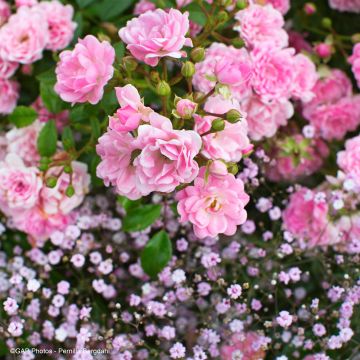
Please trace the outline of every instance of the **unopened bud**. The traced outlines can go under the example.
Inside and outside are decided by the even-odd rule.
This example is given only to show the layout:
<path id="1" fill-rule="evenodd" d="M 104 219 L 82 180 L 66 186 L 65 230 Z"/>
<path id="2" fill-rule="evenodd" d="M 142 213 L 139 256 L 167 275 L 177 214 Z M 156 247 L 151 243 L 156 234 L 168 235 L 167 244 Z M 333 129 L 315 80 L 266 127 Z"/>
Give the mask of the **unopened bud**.
<path id="1" fill-rule="evenodd" d="M 224 130 L 225 126 L 225 121 L 223 119 L 219 118 L 218 118 L 214 120 L 213 121 L 211 126 L 211 130 L 215 132 Z"/>
<path id="2" fill-rule="evenodd" d="M 49 167 L 48 164 L 41 164 L 38 166 L 39 170 L 44 172 L 44 171 L 48 170 Z"/>
<path id="3" fill-rule="evenodd" d="M 241 114 L 238 110 L 232 109 L 226 113 L 226 120 L 231 123 L 235 123 L 239 121 L 241 118 Z"/>
<path id="4" fill-rule="evenodd" d="M 130 72 L 134 71 L 137 68 L 138 64 L 135 58 L 131 56 L 127 56 L 123 58 L 123 64 L 126 70 Z"/>
<path id="5" fill-rule="evenodd" d="M 195 63 L 203 61 L 205 57 L 205 49 L 202 47 L 197 47 L 193 49 L 190 54 L 191 58 Z"/>
<path id="6" fill-rule="evenodd" d="M 159 82 L 156 88 L 156 91 L 158 95 L 162 96 L 166 96 L 170 95 L 171 91 L 170 85 L 165 81 L 163 80 Z"/>
<path id="7" fill-rule="evenodd" d="M 157 83 L 160 81 L 160 76 L 158 72 L 156 71 L 151 71 L 150 74 L 150 78 L 152 82 Z"/>
<path id="8" fill-rule="evenodd" d="M 307 15 L 312 15 L 316 12 L 317 8 L 316 10 L 316 5 L 313 3 L 306 3 L 304 6 L 304 10 Z"/>
<path id="9" fill-rule="evenodd" d="M 97 37 L 98 37 L 99 41 L 106 41 L 110 43 L 111 43 L 111 41 L 110 37 L 103 33 L 99 33 Z"/>
<path id="10" fill-rule="evenodd" d="M 236 7 L 240 10 L 242 10 L 246 8 L 247 6 L 247 1 L 245 0 L 238 0 L 236 4 Z"/>
<path id="11" fill-rule="evenodd" d="M 71 185 L 70 185 L 66 188 L 65 193 L 67 197 L 72 197 L 75 193 L 74 187 Z"/>
<path id="12" fill-rule="evenodd" d="M 332 25 L 332 21 L 331 19 L 326 17 L 327 18 L 323 18 L 321 22 L 322 26 L 326 29 L 331 29 Z"/>
<path id="13" fill-rule="evenodd" d="M 225 23 L 229 18 L 229 16 L 227 12 L 223 10 L 224 11 L 220 11 L 217 16 L 218 23 L 221 24 Z"/>
<path id="14" fill-rule="evenodd" d="M 227 7 L 232 5 L 233 0 L 220 0 L 220 5 L 224 7 Z"/>
<path id="15" fill-rule="evenodd" d="M 70 174 L 74 171 L 72 171 L 72 167 L 69 165 L 65 165 L 63 169 L 64 172 L 68 174 Z"/>
<path id="16" fill-rule="evenodd" d="M 355 43 L 359 43 L 360 41 L 360 33 L 355 33 L 357 34 L 353 34 L 351 38 L 352 41 L 355 45 Z"/>
<path id="17" fill-rule="evenodd" d="M 236 163 L 229 163 L 228 162 L 227 167 L 228 172 L 234 175 L 236 175 L 238 172 L 238 167 Z"/>
<path id="18" fill-rule="evenodd" d="M 181 71 L 182 75 L 186 78 L 189 78 L 193 76 L 195 72 L 195 67 L 193 63 L 189 61 L 186 61 L 182 66 Z"/>
<path id="19" fill-rule="evenodd" d="M 244 47 L 245 44 L 243 39 L 239 38 L 234 38 L 236 39 L 233 39 L 232 43 L 235 48 L 240 48 Z"/>
<path id="20" fill-rule="evenodd" d="M 57 178 L 52 176 L 46 179 L 46 186 L 50 188 L 54 188 L 57 184 Z"/>

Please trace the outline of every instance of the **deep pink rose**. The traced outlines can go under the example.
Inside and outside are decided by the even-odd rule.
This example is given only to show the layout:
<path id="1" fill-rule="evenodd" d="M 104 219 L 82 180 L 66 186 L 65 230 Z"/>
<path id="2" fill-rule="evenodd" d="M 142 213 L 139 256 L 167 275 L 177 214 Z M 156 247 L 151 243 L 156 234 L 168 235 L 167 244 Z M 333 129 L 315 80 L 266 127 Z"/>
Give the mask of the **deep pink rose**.
<path id="1" fill-rule="evenodd" d="M 87 35 L 84 39 L 80 39 L 72 51 L 67 50 L 62 52 L 56 68 L 57 82 L 55 86 L 55 90 L 64 101 L 75 103 L 80 103 L 89 102 L 94 105 L 99 102 L 103 95 L 104 87 L 112 77 L 114 69 L 112 65 L 115 59 L 115 52 L 111 45 L 106 41 L 101 42 L 92 35 Z"/>
<path id="2" fill-rule="evenodd" d="M 238 225 L 243 224 L 246 220 L 247 214 L 244 208 L 249 201 L 249 197 L 244 191 L 244 184 L 240 179 L 236 179 L 232 174 L 221 176 L 209 174 L 206 180 L 206 167 L 202 167 L 197 178 L 196 178 L 193 186 L 189 186 L 177 193 L 176 197 L 179 202 L 177 208 L 180 215 L 180 222 L 185 222 L 190 221 L 193 225 L 195 235 L 199 238 L 214 237 L 222 233 L 229 236 L 235 234 Z"/>
<path id="3" fill-rule="evenodd" d="M 318 56 L 322 58 L 326 58 L 330 56 L 332 53 L 332 47 L 330 44 L 324 43 L 318 43 L 314 48 L 314 50 Z"/>
<path id="4" fill-rule="evenodd" d="M 71 5 L 64 5 L 56 0 L 52 1 L 43 1 L 39 3 L 38 8 L 42 10 L 47 21 L 49 30 L 49 40 L 45 48 L 54 51 L 61 50 L 68 46 L 72 39 L 74 34 L 74 31 L 76 27 L 76 23 L 72 21 L 74 10 Z"/>
<path id="5" fill-rule="evenodd" d="M 11 61 L 24 64 L 28 64 L 40 59 L 44 49 L 48 43 L 49 37 L 48 25 L 43 13 L 39 8 L 35 7 L 30 8 L 26 7 L 20 7 L 16 14 L 11 15 L 7 23 L 0 28 L 0 57 L 7 61 Z"/>
<path id="6" fill-rule="evenodd" d="M 280 12 L 271 5 L 266 5 L 264 6 L 256 4 L 250 4 L 247 8 L 241 10 L 235 15 L 235 19 L 239 21 L 239 23 L 235 28 L 235 30 L 239 31 L 241 37 L 245 42 L 248 47 L 253 47 L 257 46 L 261 47 L 261 44 L 271 42 L 271 46 L 279 48 L 285 48 L 288 44 L 288 36 L 283 27 L 285 23 L 283 17 Z"/>
<path id="7" fill-rule="evenodd" d="M 296 53 L 299 53 L 303 51 L 310 53 L 312 52 L 312 47 L 309 42 L 305 39 L 306 35 L 300 33 L 295 31 L 288 31 L 289 39 L 289 47 L 296 49 Z"/>
<path id="8" fill-rule="evenodd" d="M 0 114 L 10 114 L 13 110 L 15 108 L 19 95 L 19 86 L 18 82 L 12 80 L 6 79 L 1 79 L 0 77 Z"/>
<path id="9" fill-rule="evenodd" d="M 214 160 L 221 159 L 227 162 L 239 162 L 245 152 L 250 147 L 250 142 L 247 135 L 248 131 L 248 126 L 245 116 L 243 115 L 242 119 L 234 124 L 232 124 L 226 121 L 224 130 L 202 136 L 203 144 L 202 154 L 206 157 Z M 217 114 L 223 114 L 232 109 L 239 110 L 239 103 L 235 100 L 226 100 L 220 95 L 209 98 L 205 105 L 204 109 L 209 112 Z M 212 123 L 216 118 L 215 116 L 208 116 L 202 117 L 198 115 L 195 115 L 195 129 L 199 134 L 203 134 L 210 130 Z"/>
<path id="10" fill-rule="evenodd" d="M 353 48 L 352 56 L 349 59 L 349 61 L 352 66 L 352 71 L 357 82 L 358 87 L 360 88 L 360 43 L 357 43 Z"/>
<path id="11" fill-rule="evenodd" d="M 177 58 L 181 58 L 187 54 L 180 50 L 185 46 L 192 46 L 192 42 L 190 38 L 186 38 L 186 34 L 189 29 L 189 24 L 188 13 L 182 14 L 179 10 L 171 9 L 167 12 L 161 9 L 147 12 L 127 22 L 127 26 L 119 30 L 119 37 L 127 44 L 127 48 L 135 58 L 151 66 L 156 66 L 161 58 L 167 56 Z"/>
<path id="12" fill-rule="evenodd" d="M 345 150 L 341 151 L 337 154 L 337 164 L 346 174 L 350 176 L 360 185 L 360 135 L 350 139 L 346 141 L 345 146 Z"/>

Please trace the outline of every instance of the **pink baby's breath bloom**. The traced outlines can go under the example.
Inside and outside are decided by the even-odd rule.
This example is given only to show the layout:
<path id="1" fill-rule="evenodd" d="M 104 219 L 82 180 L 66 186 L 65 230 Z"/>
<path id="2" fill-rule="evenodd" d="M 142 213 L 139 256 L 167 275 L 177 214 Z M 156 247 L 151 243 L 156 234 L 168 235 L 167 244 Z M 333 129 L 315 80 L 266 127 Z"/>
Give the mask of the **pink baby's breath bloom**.
<path id="1" fill-rule="evenodd" d="M 49 38 L 47 43 L 46 48 L 53 51 L 61 50 L 68 46 L 72 39 L 74 34 L 74 31 L 76 27 L 76 23 L 72 21 L 74 11 L 72 5 L 63 5 L 57 0 L 51 1 L 41 1 L 37 7 L 42 10 L 47 21 L 49 30 Z"/>
<path id="2" fill-rule="evenodd" d="M 148 0 L 141 0 L 137 2 L 134 8 L 134 15 L 140 15 L 148 11 L 152 11 L 156 9 L 156 5 L 152 2 Z"/>
<path id="3" fill-rule="evenodd" d="M 3 304 L 5 312 L 9 315 L 14 315 L 16 314 L 19 307 L 17 303 L 13 298 L 9 297 L 4 301 L 4 303 Z"/>
<path id="4" fill-rule="evenodd" d="M 345 149 L 337 154 L 337 162 L 340 168 L 360 185 L 360 136 L 357 136 L 346 141 L 345 145 Z"/>
<path id="5" fill-rule="evenodd" d="M 48 25 L 45 17 L 42 11 L 36 7 L 31 8 L 25 7 L 21 7 L 16 14 L 11 15 L 11 16 L 6 24 L 0 28 L 0 55 L 4 60 L 17 62 L 24 64 L 28 64 L 40 59 L 49 39 Z"/>
<path id="6" fill-rule="evenodd" d="M 3 79 L 7 79 L 9 78 L 14 74 L 18 67 L 18 63 L 4 60 L 0 56 L 0 78 Z"/>
<path id="7" fill-rule="evenodd" d="M 290 315 L 288 311 L 281 311 L 276 319 L 277 323 L 282 327 L 286 328 L 290 326 L 292 323 L 293 319 L 292 315 Z"/>
<path id="8" fill-rule="evenodd" d="M 72 51 L 63 51 L 60 55 L 60 59 L 56 68 L 57 82 L 55 86 L 55 90 L 64 101 L 75 103 L 83 103 L 88 101 L 92 104 L 98 103 L 101 99 L 103 95 L 104 87 L 111 78 L 114 70 L 112 66 L 115 59 L 115 52 L 111 45 L 106 41 L 101 42 L 91 35 L 87 35 L 84 39 L 80 39 Z"/>
<path id="9" fill-rule="evenodd" d="M 248 47 L 261 46 L 262 43 L 270 42 L 273 47 L 282 48 L 288 46 L 288 36 L 286 32 L 283 28 L 284 24 L 284 19 L 280 12 L 271 5 L 266 5 L 264 6 L 256 4 L 251 4 L 246 8 L 238 12 L 234 17 L 240 22 L 235 28 L 240 34 L 240 35 L 244 40 Z"/>
<path id="10" fill-rule="evenodd" d="M 185 53 L 181 49 L 185 46 L 192 46 L 192 42 L 190 38 L 186 38 L 186 34 L 189 29 L 189 24 L 188 13 L 182 14 L 179 10 L 171 9 L 167 12 L 161 9 L 147 12 L 127 22 L 127 26 L 119 30 L 119 37 L 127 44 L 127 48 L 135 58 L 151 66 L 156 66 L 161 58 L 167 56 L 177 58 L 185 57 Z"/>
<path id="11" fill-rule="evenodd" d="M 359 13 L 360 11 L 360 0 L 329 0 L 329 4 L 331 8 L 342 12 L 350 12 Z"/>
<path id="12" fill-rule="evenodd" d="M 19 83 L 13 80 L 5 79 L 1 79 L 0 77 L 0 114 L 8 114 L 12 112 L 16 105 L 17 101 L 19 97 Z"/>
<path id="13" fill-rule="evenodd" d="M 178 210 L 181 217 L 179 221 L 183 222 L 190 221 L 194 226 L 194 231 L 197 237 L 202 238 L 208 236 L 213 237 L 221 233 L 228 235 L 233 235 L 236 231 L 237 227 L 246 221 L 247 214 L 244 208 L 249 201 L 249 197 L 244 191 L 244 187 L 243 182 L 230 174 L 220 177 L 209 174 L 208 179 L 205 179 L 206 167 L 200 169 L 199 176 L 195 179 L 194 186 L 189 186 L 182 190 L 177 194 L 178 204 Z"/>
<path id="14" fill-rule="evenodd" d="M 360 88 L 360 43 L 358 43 L 354 46 L 353 50 L 352 55 L 349 59 L 349 61 L 352 66 L 352 71 L 357 82 L 358 87 Z M 360 8 L 360 0 L 359 2 L 359 10 Z"/>

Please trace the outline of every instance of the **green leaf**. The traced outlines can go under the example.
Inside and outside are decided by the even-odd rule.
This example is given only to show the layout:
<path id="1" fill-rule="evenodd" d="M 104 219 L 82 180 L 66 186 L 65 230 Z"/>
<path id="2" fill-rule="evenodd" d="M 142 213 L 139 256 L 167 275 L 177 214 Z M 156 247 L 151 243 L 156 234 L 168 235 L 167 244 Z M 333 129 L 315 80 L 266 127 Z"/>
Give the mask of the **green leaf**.
<path id="1" fill-rule="evenodd" d="M 24 106 L 17 106 L 9 117 L 9 121 L 14 124 L 17 128 L 20 128 L 25 127 L 30 125 L 36 120 L 37 116 L 37 112 L 33 108 Z"/>
<path id="2" fill-rule="evenodd" d="M 65 150 L 75 149 L 75 143 L 72 131 L 70 127 L 69 126 L 65 126 L 62 132 L 62 142 Z"/>
<path id="3" fill-rule="evenodd" d="M 141 205 L 137 207 L 133 207 L 128 210 L 126 215 L 123 221 L 123 230 L 131 232 L 140 231 L 145 229 L 155 222 L 155 220 L 158 219 L 161 213 L 161 205 L 157 204 L 153 205 L 154 204 L 148 204 L 146 205 Z"/>
<path id="4" fill-rule="evenodd" d="M 116 0 L 118 1 L 110 0 L 102 0 L 104 1 L 99 1 L 91 7 L 92 11 L 103 21 L 107 21 L 113 19 L 117 17 L 121 14 L 129 7 L 133 4 L 135 0 L 120 0 L 122 1 Z"/>
<path id="5" fill-rule="evenodd" d="M 57 131 L 56 127 L 55 122 L 54 120 L 50 120 L 45 124 L 40 133 L 37 142 L 37 147 L 40 155 L 45 157 L 49 157 L 53 155 L 56 151 L 57 145 Z"/>
<path id="6" fill-rule="evenodd" d="M 90 120 L 92 132 L 92 136 L 96 139 L 101 135 L 101 130 L 99 120 L 95 117 L 91 117 Z"/>
<path id="7" fill-rule="evenodd" d="M 114 47 L 116 56 L 116 61 L 119 62 L 121 61 L 125 53 L 125 47 L 123 42 L 119 42 L 115 44 L 114 43 Z"/>
<path id="8" fill-rule="evenodd" d="M 152 237 L 146 245 L 141 254 L 141 265 L 143 269 L 149 276 L 154 277 L 167 265 L 170 260 L 172 256 L 172 247 L 171 242 L 167 233 L 163 229 Z"/>
<path id="9" fill-rule="evenodd" d="M 202 26 L 204 26 L 207 22 L 207 18 L 203 11 L 199 5 L 195 3 L 192 3 L 182 9 L 189 12 L 189 19 L 194 22 Z"/>
<path id="10" fill-rule="evenodd" d="M 96 0 L 76 0 L 77 3 L 80 8 L 84 8 L 93 3 Z"/>
<path id="11" fill-rule="evenodd" d="M 131 200 L 124 196 L 119 196 L 118 195 L 117 200 L 126 211 L 127 211 L 132 208 L 137 207 L 139 207 L 141 203 L 141 199 L 135 200 Z"/>

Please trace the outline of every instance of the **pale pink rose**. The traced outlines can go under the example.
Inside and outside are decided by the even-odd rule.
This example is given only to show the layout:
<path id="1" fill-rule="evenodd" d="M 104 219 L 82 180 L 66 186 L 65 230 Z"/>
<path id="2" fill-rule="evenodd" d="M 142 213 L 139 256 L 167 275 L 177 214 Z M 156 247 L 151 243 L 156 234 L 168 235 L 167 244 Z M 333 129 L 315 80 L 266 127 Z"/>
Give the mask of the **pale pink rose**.
<path id="1" fill-rule="evenodd" d="M 288 100 L 280 101 L 273 101 L 269 103 L 264 103 L 258 96 L 254 95 L 242 102 L 242 108 L 247 114 L 247 119 L 249 130 L 249 137 L 254 140 L 258 141 L 265 137 L 270 137 L 274 136 L 280 126 L 283 126 L 287 124 L 287 120 L 293 116 L 294 112 L 293 106 Z"/>
<path id="2" fill-rule="evenodd" d="M 193 78 L 193 83 L 196 89 L 204 93 L 207 93 L 215 87 L 216 81 L 229 86 L 232 96 L 233 96 L 240 101 L 242 100 L 251 94 L 250 82 L 252 73 L 252 66 L 250 57 L 246 49 L 243 48 L 239 49 L 219 43 L 213 43 L 206 51 L 205 60 L 195 65 L 196 72 Z"/>
<path id="3" fill-rule="evenodd" d="M 272 161 L 266 169 L 266 176 L 272 181 L 278 182 L 281 181 L 296 181 L 312 174 L 319 170 L 323 164 L 325 159 L 329 154 L 329 150 L 325 142 L 320 139 L 314 139 L 306 148 L 307 157 L 301 157 L 297 163 L 295 156 L 285 156 L 282 152 L 283 149 L 281 141 L 279 144 L 272 152 Z M 303 142 L 304 138 L 301 134 L 296 134 L 291 136 L 298 144 Z"/>
<path id="4" fill-rule="evenodd" d="M 290 0 L 259 0 L 255 2 L 257 2 L 260 4 L 270 4 L 283 15 L 284 15 L 289 11 L 290 7 Z"/>
<path id="5" fill-rule="evenodd" d="M 6 138 L 8 142 L 8 153 L 14 153 L 19 155 L 27 166 L 36 166 L 40 158 L 39 154 L 37 150 L 37 138 L 43 126 L 38 120 L 29 126 L 22 128 L 14 128 L 6 133 Z"/>
<path id="6" fill-rule="evenodd" d="M 206 167 L 202 167 L 197 178 L 196 178 L 193 186 L 189 186 L 177 193 L 176 198 L 178 202 L 177 208 L 180 215 L 180 222 L 185 222 L 190 221 L 193 225 L 195 235 L 199 238 L 214 237 L 222 233 L 229 236 L 235 234 L 238 225 L 243 224 L 246 220 L 247 214 L 244 208 L 249 201 L 249 197 L 244 190 L 244 184 L 240 179 L 236 179 L 231 173 L 223 176 L 215 176 L 210 173 L 206 180 Z"/>
<path id="7" fill-rule="evenodd" d="M 329 230 L 329 220 L 327 219 L 328 211 L 328 206 L 325 200 L 316 200 L 315 196 L 317 192 L 304 188 L 300 188 L 290 196 L 290 200 L 282 215 L 283 219 L 284 228 L 300 240 L 305 242 L 309 248 L 318 245 L 325 245 L 328 239 L 327 234 Z"/>
<path id="8" fill-rule="evenodd" d="M 39 3 L 38 8 L 42 10 L 47 21 L 49 30 L 49 40 L 45 48 L 54 51 L 61 50 L 68 46 L 72 39 L 74 34 L 75 29 L 77 25 L 76 23 L 72 21 L 74 10 L 71 5 L 64 5 L 56 0 L 52 1 L 43 1 Z"/>
<path id="9" fill-rule="evenodd" d="M 271 46 L 278 48 L 285 48 L 288 44 L 288 36 L 283 27 L 285 23 L 282 15 L 278 10 L 274 9 L 272 5 L 266 5 L 264 6 L 256 4 L 251 4 L 246 8 L 238 12 L 235 16 L 235 18 L 239 23 L 235 28 L 235 30 L 239 31 L 241 37 L 245 42 L 248 47 L 253 47 L 257 46 L 261 48 L 261 44 L 271 42 Z"/>
<path id="10" fill-rule="evenodd" d="M 333 9 L 343 12 L 352 12 L 359 13 L 360 11 L 360 0 L 329 0 L 329 6 Z"/>
<path id="11" fill-rule="evenodd" d="M 11 11 L 10 6 L 6 0 L 0 0 L 0 26 L 2 26 L 7 20 L 10 16 L 11 15 Z"/>
<path id="12" fill-rule="evenodd" d="M 35 5 L 39 3 L 38 2 L 37 0 L 15 0 L 15 4 L 17 8 L 21 7 L 22 6 L 26 6 L 30 7 Z"/>
<path id="13" fill-rule="evenodd" d="M 331 56 L 332 52 L 332 47 L 330 44 L 324 43 L 320 43 L 314 46 L 314 50 L 318 56 L 322 58 L 326 58 L 330 56 Z"/>
<path id="14" fill-rule="evenodd" d="M 220 351 L 222 360 L 232 360 L 236 359 L 251 360 L 261 360 L 265 358 L 265 351 L 256 343 L 259 343 L 261 337 L 257 333 L 253 332 L 248 332 L 244 333 L 235 334 L 232 336 L 228 345 L 222 345 Z"/>
<path id="15" fill-rule="evenodd" d="M 138 188 L 143 195 L 147 195 L 153 191 L 165 192 L 167 193 L 173 191 L 179 185 L 185 183 L 190 183 L 197 175 L 199 170 L 197 162 L 194 159 L 199 152 L 202 144 L 200 136 L 194 131 L 180 130 L 173 130 L 172 124 L 170 120 L 154 112 L 149 115 L 150 124 L 141 125 L 138 129 L 138 136 L 136 141 L 138 146 L 142 150 L 139 156 L 135 158 L 134 165 L 136 168 L 136 179 Z"/>
<path id="16" fill-rule="evenodd" d="M 18 67 L 18 63 L 14 62 L 7 61 L 3 59 L 0 56 L 0 78 L 4 79 L 8 79 L 9 78 L 14 74 Z"/>
<path id="17" fill-rule="evenodd" d="M 57 82 L 55 86 L 55 90 L 64 101 L 73 103 L 71 104 L 89 102 L 94 105 L 99 102 L 103 96 L 104 87 L 112 77 L 114 69 L 112 65 L 115 59 L 115 52 L 111 45 L 106 41 L 101 42 L 92 35 L 87 35 L 84 39 L 80 39 L 72 51 L 67 50 L 60 53 L 60 59 L 56 68 Z"/>
<path id="18" fill-rule="evenodd" d="M 113 130 L 109 129 L 106 133 L 99 138 L 96 148 L 97 153 L 100 157 L 101 161 L 97 168 L 97 176 L 103 180 L 106 186 L 112 185 L 116 187 L 117 194 L 123 195 L 133 200 L 140 198 L 141 194 L 136 187 L 135 174 L 135 169 L 131 162 L 133 152 L 137 149 L 134 143 L 134 138 L 128 133 L 119 133 Z"/>
<path id="19" fill-rule="evenodd" d="M 227 162 L 239 162 L 244 153 L 248 150 L 250 143 L 248 136 L 248 126 L 244 114 L 239 122 L 232 124 L 226 121 L 224 130 L 202 136 L 203 146 L 201 153 L 206 157 L 214 160 L 221 159 Z M 221 95 L 217 95 L 208 99 L 204 107 L 205 111 L 216 114 L 223 114 L 232 109 L 240 110 L 238 102 L 235 99 L 231 100 L 224 99 Z M 195 115 L 195 129 L 199 134 L 203 134 L 210 130 L 212 123 L 216 118 L 215 116 L 203 116 Z"/>
<path id="20" fill-rule="evenodd" d="M 48 25 L 45 17 L 42 11 L 36 7 L 31 8 L 25 7 L 20 7 L 16 14 L 11 15 L 7 23 L 0 28 L 0 55 L 4 60 L 16 62 L 23 64 L 28 64 L 40 59 L 49 39 Z"/>
<path id="21" fill-rule="evenodd" d="M 310 43 L 305 39 L 304 34 L 294 31 L 288 31 L 289 41 L 289 47 L 296 49 L 296 53 L 299 53 L 303 51 L 310 53 L 312 52 L 312 47 Z"/>
<path id="22" fill-rule="evenodd" d="M 358 87 L 360 88 L 360 43 L 357 43 L 353 48 L 352 56 L 348 59 L 350 64 L 352 65 L 352 71 L 357 82 Z"/>
<path id="23" fill-rule="evenodd" d="M 147 12 L 127 22 L 127 26 L 119 30 L 120 39 L 127 44 L 127 48 L 135 58 L 151 66 L 156 66 L 161 58 L 167 56 L 176 58 L 180 58 L 187 55 L 185 52 L 180 50 L 185 46 L 192 46 L 192 42 L 190 38 L 186 38 L 186 34 L 189 29 L 189 24 L 188 13 L 183 14 L 179 11 L 175 9 L 171 9 L 167 12 L 161 9 Z"/>
<path id="24" fill-rule="evenodd" d="M 68 214 L 82 203 L 84 196 L 89 192 L 90 178 L 87 169 L 87 165 L 77 161 L 72 161 L 71 166 L 73 171 L 72 176 L 72 185 L 74 189 L 74 196 L 68 197 L 65 192 L 70 183 L 70 175 L 65 173 L 59 175 L 62 171 L 62 167 L 53 167 L 47 172 L 47 176 L 59 176 L 55 188 L 44 187 L 41 192 L 43 210 L 48 214 L 54 215 L 59 213 Z"/>
<path id="25" fill-rule="evenodd" d="M 278 49 L 273 47 L 272 44 L 266 43 L 268 44 L 263 44 L 252 51 L 251 56 L 253 63 L 252 85 L 254 90 L 264 101 L 268 101 L 286 99 L 290 97 L 295 77 L 294 66 L 294 56 L 295 50 L 291 48 L 283 49 Z"/>
<path id="26" fill-rule="evenodd" d="M 196 105 L 198 104 L 188 99 L 180 99 L 176 104 L 176 112 L 179 117 L 186 119 L 190 119 L 196 111 L 198 106 Z"/>
<path id="27" fill-rule="evenodd" d="M 350 139 L 346 141 L 345 146 L 345 150 L 341 151 L 337 154 L 337 164 L 346 174 L 350 176 L 360 185 L 360 135 Z"/>
<path id="28" fill-rule="evenodd" d="M 148 0 L 141 0 L 137 2 L 134 8 L 134 15 L 140 15 L 148 11 L 152 11 L 156 9 L 156 5 L 152 2 Z"/>
<path id="29" fill-rule="evenodd" d="M 153 110 L 149 107 L 145 107 L 136 88 L 132 85 L 129 84 L 123 87 L 119 87 L 115 88 L 117 98 L 119 103 L 121 107 L 112 117 L 109 117 L 109 124 L 110 128 L 119 132 L 126 132 L 131 131 L 137 129 L 141 121 L 149 122 L 148 117 Z"/>
<path id="30" fill-rule="evenodd" d="M 0 204 L 1 210 L 6 213 L 32 208 L 37 202 L 39 197 L 39 193 L 42 187 L 42 181 L 39 170 L 35 167 L 26 167 L 20 157 L 13 153 L 11 153 L 6 156 L 5 160 L 0 163 Z"/>
<path id="31" fill-rule="evenodd" d="M 300 53 L 294 56 L 294 70 L 295 74 L 292 86 L 292 97 L 302 100 L 303 102 L 307 102 L 311 100 L 315 95 L 312 90 L 316 83 L 319 77 L 316 71 L 316 68 L 313 62 L 306 56 Z"/>
<path id="32" fill-rule="evenodd" d="M 0 114 L 9 114 L 12 112 L 16 105 L 17 101 L 19 97 L 19 83 L 15 81 L 7 79 L 1 79 L 0 77 Z"/>
<path id="33" fill-rule="evenodd" d="M 208 169 L 211 175 L 212 174 L 214 176 L 226 176 L 228 173 L 227 167 L 225 163 L 223 161 L 217 160 L 213 160 L 215 161 L 212 161 Z"/>

